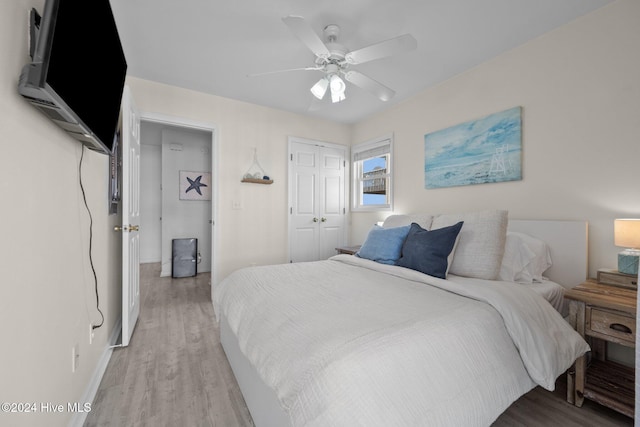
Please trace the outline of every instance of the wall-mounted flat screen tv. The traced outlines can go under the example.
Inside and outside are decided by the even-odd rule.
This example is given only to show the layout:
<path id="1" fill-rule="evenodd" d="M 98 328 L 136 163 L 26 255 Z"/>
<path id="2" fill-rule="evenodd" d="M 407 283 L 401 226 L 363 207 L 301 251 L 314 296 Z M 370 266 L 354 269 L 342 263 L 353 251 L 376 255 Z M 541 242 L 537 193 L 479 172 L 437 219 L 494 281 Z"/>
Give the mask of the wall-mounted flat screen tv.
<path id="1" fill-rule="evenodd" d="M 109 0 L 47 0 L 41 17 L 35 9 L 31 11 L 31 50 L 32 62 L 23 67 L 18 87 L 20 94 L 76 139 L 80 141 L 90 149 L 107 154 L 112 154 L 118 127 L 121 100 L 124 87 L 127 65 Z"/>

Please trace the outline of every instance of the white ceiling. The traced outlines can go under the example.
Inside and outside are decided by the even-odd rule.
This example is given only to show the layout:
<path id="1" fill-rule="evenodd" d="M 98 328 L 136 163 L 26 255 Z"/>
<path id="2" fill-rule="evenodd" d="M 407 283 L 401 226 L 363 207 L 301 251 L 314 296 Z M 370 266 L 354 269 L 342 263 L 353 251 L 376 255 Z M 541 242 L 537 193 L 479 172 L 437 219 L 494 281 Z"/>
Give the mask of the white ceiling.
<path id="1" fill-rule="evenodd" d="M 211 94 L 345 123 L 356 122 L 547 32 L 613 1 L 611 0 L 287 0 L 110 0 L 119 30 L 127 60 L 129 75 Z M 395 90 L 396 94 L 390 101 L 384 102 L 347 82 L 346 100 L 332 105 L 329 95 L 317 102 L 308 89 L 323 75 L 320 71 L 296 71 L 251 77 L 247 74 L 313 66 L 315 57 L 293 34 L 281 19 L 288 15 L 303 16 L 322 38 L 322 28 L 329 24 L 341 26 L 340 42 L 352 51 L 406 33 L 412 34 L 418 41 L 417 50 L 351 67 Z"/>

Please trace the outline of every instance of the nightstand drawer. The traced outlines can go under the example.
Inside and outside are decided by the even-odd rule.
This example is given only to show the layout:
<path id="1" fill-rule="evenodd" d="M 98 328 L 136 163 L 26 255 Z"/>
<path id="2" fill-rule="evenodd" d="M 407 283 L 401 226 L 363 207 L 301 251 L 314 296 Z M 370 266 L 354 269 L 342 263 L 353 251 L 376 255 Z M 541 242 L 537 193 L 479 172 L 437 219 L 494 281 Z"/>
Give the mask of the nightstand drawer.
<path id="1" fill-rule="evenodd" d="M 607 284 L 620 287 L 632 289 L 637 289 L 638 281 L 638 277 L 635 275 L 630 275 L 618 272 L 617 270 L 607 269 L 599 269 L 597 273 L 597 279 L 599 283 Z"/>
<path id="2" fill-rule="evenodd" d="M 605 339 L 627 346 L 635 346 L 635 336 L 636 322 L 635 318 L 622 313 L 588 306 L 586 316 L 586 334 Z"/>

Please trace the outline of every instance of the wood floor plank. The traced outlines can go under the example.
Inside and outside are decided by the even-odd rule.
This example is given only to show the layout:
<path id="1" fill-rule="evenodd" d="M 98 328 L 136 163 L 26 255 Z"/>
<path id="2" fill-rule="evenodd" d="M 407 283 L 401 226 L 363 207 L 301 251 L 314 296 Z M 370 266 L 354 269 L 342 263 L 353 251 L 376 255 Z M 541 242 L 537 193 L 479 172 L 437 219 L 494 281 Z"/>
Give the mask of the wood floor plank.
<path id="1" fill-rule="evenodd" d="M 139 320 L 129 346 L 114 351 L 85 423 L 86 427 L 156 426 L 251 427 L 253 423 L 243 398 L 220 343 L 218 326 L 215 321 L 210 295 L 209 274 L 200 274 L 193 278 L 160 278 L 160 264 L 141 264 L 141 308 Z M 632 419 L 587 400 L 581 409 L 566 403 L 566 383 L 561 376 L 553 393 L 538 387 L 514 402 L 494 423 L 492 427 L 571 427 L 596 426 L 600 427 L 633 426 Z"/>
<path id="2" fill-rule="evenodd" d="M 516 401 L 493 423 L 492 427 L 512 427 L 516 426 L 531 427 L 543 426 L 548 427 L 584 427 L 588 426 L 607 427 L 613 427 L 634 426 L 634 420 L 622 414 L 593 402 L 586 400 L 583 406 L 579 408 L 566 402 L 566 379 L 563 374 L 556 382 L 556 389 L 552 392 L 546 390 L 541 387 L 537 387 Z"/>

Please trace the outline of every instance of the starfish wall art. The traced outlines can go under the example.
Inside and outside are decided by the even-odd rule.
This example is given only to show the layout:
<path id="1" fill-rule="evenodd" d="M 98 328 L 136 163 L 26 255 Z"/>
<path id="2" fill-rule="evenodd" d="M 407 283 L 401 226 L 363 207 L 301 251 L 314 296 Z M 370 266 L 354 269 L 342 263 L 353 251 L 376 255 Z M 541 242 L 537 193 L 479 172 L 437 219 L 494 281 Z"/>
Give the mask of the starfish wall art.
<path id="1" fill-rule="evenodd" d="M 180 171 L 179 200 L 211 200 L 211 174 L 207 172 Z"/>

